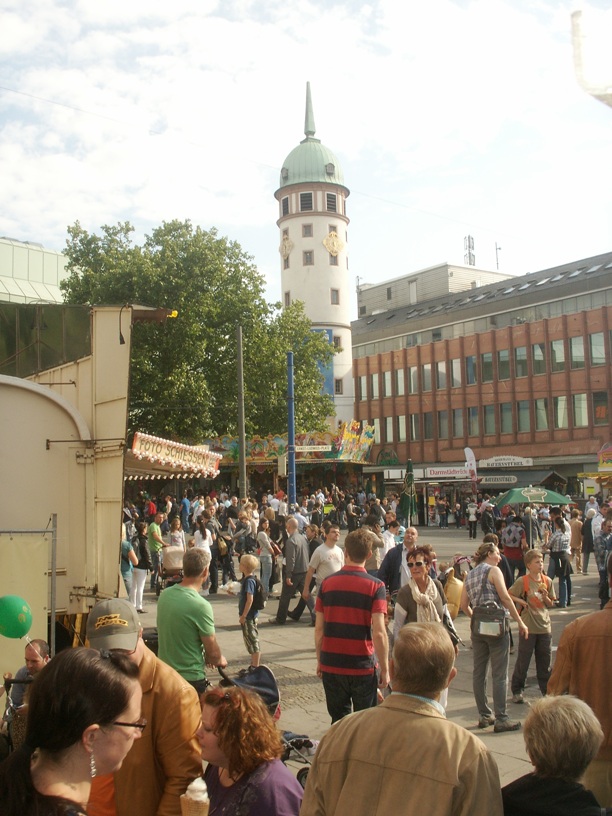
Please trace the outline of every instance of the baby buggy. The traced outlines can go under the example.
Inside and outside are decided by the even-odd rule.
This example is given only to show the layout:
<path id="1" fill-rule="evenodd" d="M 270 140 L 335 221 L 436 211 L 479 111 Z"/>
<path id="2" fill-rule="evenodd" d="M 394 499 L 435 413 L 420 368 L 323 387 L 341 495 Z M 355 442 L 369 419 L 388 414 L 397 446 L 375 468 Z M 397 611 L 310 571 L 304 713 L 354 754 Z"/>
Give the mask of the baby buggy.
<path id="1" fill-rule="evenodd" d="M 265 665 L 241 670 L 235 677 L 230 677 L 223 669 L 217 668 L 221 676 L 220 686 L 227 686 L 234 685 L 257 693 L 264 701 L 270 713 L 275 720 L 280 719 L 280 691 L 273 672 Z M 301 786 L 305 787 L 311 763 L 311 757 L 316 749 L 318 741 L 309 739 L 306 735 L 298 735 L 291 732 L 283 731 L 281 737 L 284 749 L 281 759 L 284 764 L 291 761 L 304 766 L 297 773 L 297 779 Z"/>
<path id="2" fill-rule="evenodd" d="M 171 546 L 163 548 L 162 557 L 156 580 L 156 595 L 159 596 L 161 591 L 167 587 L 173 584 L 181 582 L 183 577 L 183 562 L 184 550 L 179 546 Z"/>

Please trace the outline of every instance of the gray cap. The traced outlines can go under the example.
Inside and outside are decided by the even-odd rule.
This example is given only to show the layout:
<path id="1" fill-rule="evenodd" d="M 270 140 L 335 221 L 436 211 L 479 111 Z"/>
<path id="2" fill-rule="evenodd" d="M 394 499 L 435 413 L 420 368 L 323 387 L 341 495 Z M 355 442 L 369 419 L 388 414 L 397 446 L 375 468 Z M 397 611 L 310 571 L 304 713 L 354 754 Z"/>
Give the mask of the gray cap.
<path id="1" fill-rule="evenodd" d="M 135 607 L 128 600 L 116 598 L 98 602 L 91 611 L 87 621 L 87 637 L 92 648 L 100 650 L 124 649 L 131 652 L 137 647 L 141 626 Z"/>

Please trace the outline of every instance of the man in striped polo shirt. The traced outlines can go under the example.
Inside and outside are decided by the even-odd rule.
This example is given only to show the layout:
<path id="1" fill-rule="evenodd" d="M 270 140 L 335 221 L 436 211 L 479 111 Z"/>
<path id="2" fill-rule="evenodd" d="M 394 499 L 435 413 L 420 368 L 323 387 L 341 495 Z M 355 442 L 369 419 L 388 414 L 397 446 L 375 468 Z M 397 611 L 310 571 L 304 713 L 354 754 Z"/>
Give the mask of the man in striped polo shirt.
<path id="1" fill-rule="evenodd" d="M 352 712 L 376 706 L 378 687 L 385 689 L 389 682 L 388 659 L 388 640 L 385 624 L 387 607 L 385 586 L 381 581 L 367 573 L 364 566 L 372 551 L 374 533 L 361 528 L 349 533 L 345 542 L 345 567 L 322 581 L 316 603 L 315 643 L 317 655 L 317 675 L 322 678 L 328 711 L 333 723 Z"/>

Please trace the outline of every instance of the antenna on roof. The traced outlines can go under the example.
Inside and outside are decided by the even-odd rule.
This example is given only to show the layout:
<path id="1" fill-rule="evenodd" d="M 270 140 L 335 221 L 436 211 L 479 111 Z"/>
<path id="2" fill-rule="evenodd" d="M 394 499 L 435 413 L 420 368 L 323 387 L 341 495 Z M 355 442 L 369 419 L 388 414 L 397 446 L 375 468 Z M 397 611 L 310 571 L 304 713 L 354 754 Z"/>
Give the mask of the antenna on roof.
<path id="1" fill-rule="evenodd" d="M 495 245 L 496 261 L 496 267 L 498 271 L 499 269 L 499 259 L 498 254 L 500 250 L 501 252 L 502 247 L 498 245 L 496 241 Z"/>
<path id="2" fill-rule="evenodd" d="M 464 248 L 465 252 L 464 257 L 464 264 L 471 266 L 475 266 L 474 241 L 473 237 L 469 235 L 464 238 Z"/>

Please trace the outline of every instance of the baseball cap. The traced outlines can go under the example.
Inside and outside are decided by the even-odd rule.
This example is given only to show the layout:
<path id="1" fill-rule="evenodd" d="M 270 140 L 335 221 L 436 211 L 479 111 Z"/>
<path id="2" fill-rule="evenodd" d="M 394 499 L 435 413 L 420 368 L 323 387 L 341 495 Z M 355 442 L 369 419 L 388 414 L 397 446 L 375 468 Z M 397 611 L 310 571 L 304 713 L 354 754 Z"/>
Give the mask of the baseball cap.
<path id="1" fill-rule="evenodd" d="M 109 599 L 97 603 L 90 612 L 87 623 L 87 637 L 92 648 L 100 650 L 124 649 L 132 652 L 137 646 L 141 625 L 135 607 L 125 599 Z"/>

